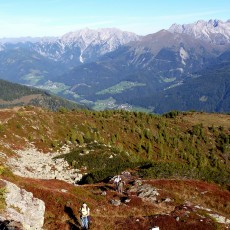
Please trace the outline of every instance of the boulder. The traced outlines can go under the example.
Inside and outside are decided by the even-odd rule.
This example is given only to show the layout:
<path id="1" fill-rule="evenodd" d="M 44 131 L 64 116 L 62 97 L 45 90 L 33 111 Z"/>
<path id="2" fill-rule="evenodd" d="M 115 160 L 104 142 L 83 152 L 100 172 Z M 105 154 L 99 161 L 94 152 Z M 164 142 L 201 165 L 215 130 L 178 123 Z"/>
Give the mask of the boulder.
<path id="1" fill-rule="evenodd" d="M 119 200 L 115 200 L 117 199 L 113 200 L 110 201 L 112 205 L 116 206 L 120 206 L 121 205 L 121 201 Z"/>
<path id="2" fill-rule="evenodd" d="M 5 213 L 2 216 L 12 221 L 19 222 L 22 224 L 24 230 L 38 229 L 42 229 L 43 223 L 44 225 L 45 203 L 41 200 L 39 199 L 34 197 L 32 193 L 20 188 L 14 184 L 5 180 L 1 180 L 6 183 L 6 193 L 5 197 L 6 207 Z"/>

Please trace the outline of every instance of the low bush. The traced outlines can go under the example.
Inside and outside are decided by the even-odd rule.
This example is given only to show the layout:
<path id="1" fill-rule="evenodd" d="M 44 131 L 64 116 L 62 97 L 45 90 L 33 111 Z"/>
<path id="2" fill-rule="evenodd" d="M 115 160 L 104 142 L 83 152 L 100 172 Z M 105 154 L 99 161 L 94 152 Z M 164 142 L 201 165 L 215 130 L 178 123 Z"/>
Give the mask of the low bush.
<path id="1" fill-rule="evenodd" d="M 199 179 L 204 180 L 210 182 L 214 182 L 220 184 L 228 184 L 230 183 L 230 179 L 229 172 L 211 167 L 195 168 L 188 165 L 177 162 L 153 162 L 140 168 L 139 172 L 139 176 L 146 178 L 176 178 L 178 177 L 194 179 Z"/>
<path id="2" fill-rule="evenodd" d="M 165 116 L 167 118 L 174 118 L 180 114 L 182 112 L 175 110 L 169 112 L 165 114 L 162 115 Z"/>
<path id="3" fill-rule="evenodd" d="M 125 162 L 121 164 L 118 164 L 118 163 L 112 167 L 107 167 L 103 169 L 96 170 L 91 172 L 86 175 L 85 174 L 80 182 L 80 184 L 86 184 L 95 183 L 103 181 L 107 181 L 116 175 L 120 174 L 123 171 L 128 169 L 132 169 L 140 167 L 147 163 L 144 162 Z"/>

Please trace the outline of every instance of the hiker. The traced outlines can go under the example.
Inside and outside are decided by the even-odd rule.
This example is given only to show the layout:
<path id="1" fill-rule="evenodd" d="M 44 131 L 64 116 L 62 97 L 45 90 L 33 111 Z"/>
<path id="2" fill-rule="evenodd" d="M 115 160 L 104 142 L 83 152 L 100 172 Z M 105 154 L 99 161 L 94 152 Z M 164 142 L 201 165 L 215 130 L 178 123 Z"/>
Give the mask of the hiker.
<path id="1" fill-rule="evenodd" d="M 118 192 L 122 194 L 123 192 L 124 187 L 124 183 L 121 179 L 118 183 Z"/>
<path id="2" fill-rule="evenodd" d="M 121 180 L 120 176 L 118 175 L 114 180 L 115 186 L 115 188 L 118 192 L 118 185 Z"/>
<path id="3" fill-rule="evenodd" d="M 89 222 L 90 214 L 90 210 L 86 203 L 83 203 L 79 211 L 80 212 L 80 216 L 81 220 L 82 229 L 86 229 L 85 230 L 89 229 Z"/>

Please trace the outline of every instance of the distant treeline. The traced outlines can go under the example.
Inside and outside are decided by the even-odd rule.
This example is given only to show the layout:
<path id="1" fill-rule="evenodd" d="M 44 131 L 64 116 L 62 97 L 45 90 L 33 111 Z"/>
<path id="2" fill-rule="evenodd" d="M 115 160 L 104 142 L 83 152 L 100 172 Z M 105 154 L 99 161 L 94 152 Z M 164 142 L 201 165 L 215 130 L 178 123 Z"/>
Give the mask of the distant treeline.
<path id="1" fill-rule="evenodd" d="M 25 86 L 18 84 L 5 81 L 0 79 L 0 99 L 1 99 L 5 101 L 10 101 L 21 98 L 21 97 L 30 95 L 35 94 L 44 94 L 44 91 L 34 88 L 26 86 Z"/>

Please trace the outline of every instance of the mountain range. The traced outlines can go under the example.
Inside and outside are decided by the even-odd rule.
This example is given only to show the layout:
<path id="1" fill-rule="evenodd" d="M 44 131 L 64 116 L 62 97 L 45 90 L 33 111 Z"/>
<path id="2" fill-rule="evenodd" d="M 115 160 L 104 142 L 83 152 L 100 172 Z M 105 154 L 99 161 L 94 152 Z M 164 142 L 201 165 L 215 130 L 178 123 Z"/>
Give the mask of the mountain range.
<path id="1" fill-rule="evenodd" d="M 169 29 L 169 31 L 175 33 L 187 34 L 197 39 L 201 39 L 215 44 L 225 45 L 226 43 L 230 43 L 230 19 L 225 22 L 224 22 L 220 20 L 210 20 L 208 21 L 200 20 L 195 23 L 182 25 L 173 24 Z"/>
<path id="2" fill-rule="evenodd" d="M 131 110 L 142 110 L 157 113 L 163 113 L 172 110 L 194 110 L 214 112 L 229 112 L 229 61 L 230 39 L 230 21 L 210 20 L 206 22 L 201 20 L 195 23 L 182 25 L 173 24 L 168 30 L 162 30 L 146 36 L 139 36 L 133 33 L 123 31 L 116 29 L 106 29 L 94 30 L 86 29 L 68 33 L 59 38 L 26 38 L 17 40 L 7 39 L 0 39 L 0 77 L 3 79 L 44 89 L 63 97 L 82 103 L 97 110 L 121 108 Z"/>

